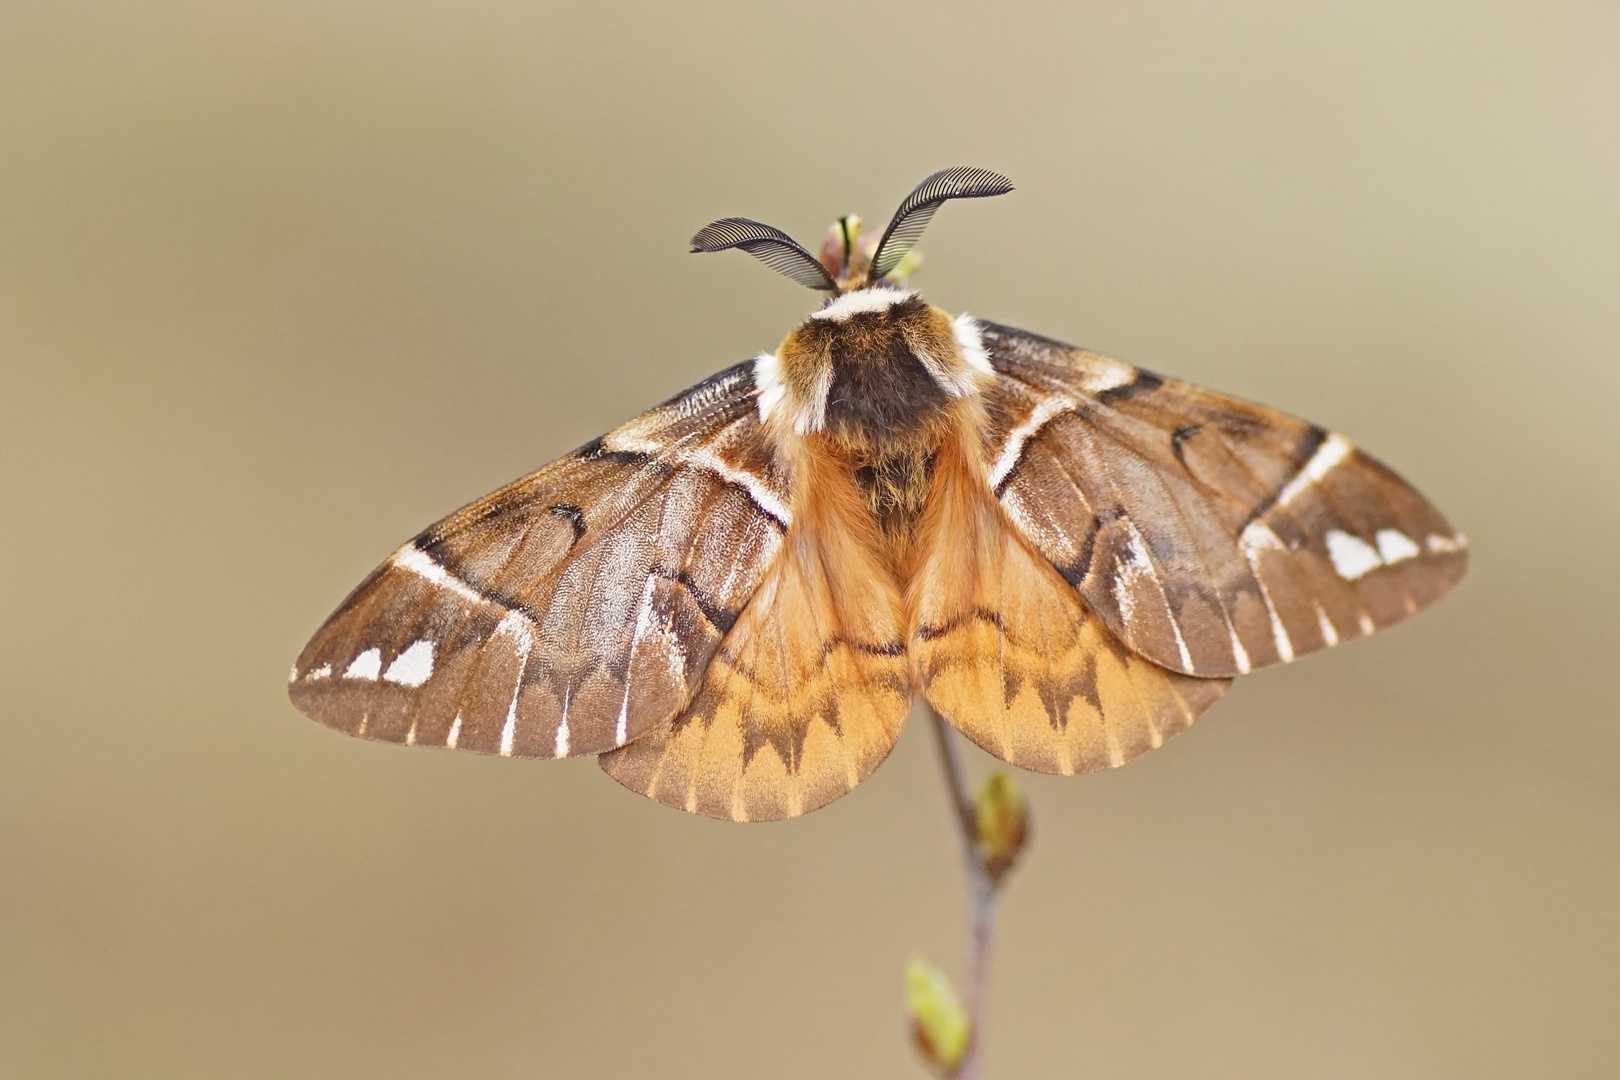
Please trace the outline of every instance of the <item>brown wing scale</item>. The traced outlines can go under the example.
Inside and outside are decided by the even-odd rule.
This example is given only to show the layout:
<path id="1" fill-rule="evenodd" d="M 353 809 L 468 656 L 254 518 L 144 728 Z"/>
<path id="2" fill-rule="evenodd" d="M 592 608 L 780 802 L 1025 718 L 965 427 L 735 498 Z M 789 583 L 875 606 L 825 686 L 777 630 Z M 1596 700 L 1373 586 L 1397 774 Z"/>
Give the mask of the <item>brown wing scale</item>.
<path id="1" fill-rule="evenodd" d="M 361 584 L 307 645 L 292 671 L 290 695 L 301 711 L 330 726 L 363 737 L 531 758 L 601 753 L 665 724 L 688 702 L 717 646 L 774 562 L 789 520 L 786 484 L 759 429 L 750 367 L 745 363 L 713 377 L 601 439 L 451 516 L 407 544 Z"/>
<path id="2" fill-rule="evenodd" d="M 1129 649 L 1173 670 L 1202 676 L 1229 677 L 1367 634 L 1404 619 L 1443 596 L 1466 572 L 1465 542 L 1427 502 L 1395 474 L 1338 436 L 1273 410 L 1144 372 L 1104 357 L 1010 328 L 984 324 L 983 338 L 999 380 L 993 394 L 989 482 L 1017 529 L 1049 560 Z"/>

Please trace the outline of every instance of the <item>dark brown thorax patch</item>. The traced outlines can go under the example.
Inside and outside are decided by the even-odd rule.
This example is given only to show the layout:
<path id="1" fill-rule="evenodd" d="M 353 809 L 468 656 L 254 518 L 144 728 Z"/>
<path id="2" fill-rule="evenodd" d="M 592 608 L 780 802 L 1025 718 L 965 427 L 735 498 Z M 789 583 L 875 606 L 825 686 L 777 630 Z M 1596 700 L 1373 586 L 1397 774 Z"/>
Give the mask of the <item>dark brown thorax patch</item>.
<path id="1" fill-rule="evenodd" d="M 818 381 L 826 380 L 827 389 L 820 431 L 836 447 L 873 461 L 891 456 L 901 443 L 936 441 L 950 397 L 917 354 L 922 348 L 936 364 L 956 361 L 956 350 L 948 319 L 917 297 L 911 296 L 883 310 L 863 311 L 839 319 L 810 318 L 784 342 L 781 353 L 786 381 L 803 388 L 807 399 Z"/>

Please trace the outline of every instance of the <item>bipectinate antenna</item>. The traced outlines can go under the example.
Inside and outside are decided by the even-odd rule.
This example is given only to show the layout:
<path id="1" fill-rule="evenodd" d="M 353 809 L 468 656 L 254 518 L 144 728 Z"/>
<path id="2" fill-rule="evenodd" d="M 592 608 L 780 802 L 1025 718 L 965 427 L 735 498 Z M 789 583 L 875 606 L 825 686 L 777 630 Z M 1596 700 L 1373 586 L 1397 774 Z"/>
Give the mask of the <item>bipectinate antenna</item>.
<path id="1" fill-rule="evenodd" d="M 735 217 L 717 220 L 704 227 L 691 240 L 691 252 L 715 252 L 738 248 L 754 256 L 776 271 L 809 288 L 837 293 L 838 285 L 822 263 L 781 230 L 747 218 Z"/>
<path id="2" fill-rule="evenodd" d="M 869 278 L 876 283 L 893 271 L 917 241 L 940 205 L 952 199 L 989 197 L 1013 191 L 1013 183 L 1004 175 L 982 168 L 959 166 L 941 170 L 928 177 L 911 192 L 896 211 L 874 253 Z"/>

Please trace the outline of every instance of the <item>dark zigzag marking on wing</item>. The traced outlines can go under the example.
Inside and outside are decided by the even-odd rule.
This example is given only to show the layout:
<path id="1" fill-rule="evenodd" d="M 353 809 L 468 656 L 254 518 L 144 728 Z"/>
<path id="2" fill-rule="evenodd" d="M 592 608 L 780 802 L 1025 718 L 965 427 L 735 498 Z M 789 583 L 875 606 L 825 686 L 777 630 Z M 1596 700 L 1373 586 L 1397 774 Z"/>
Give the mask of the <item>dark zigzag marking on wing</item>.
<path id="1" fill-rule="evenodd" d="M 704 619 L 724 637 L 735 623 L 742 609 L 733 611 L 717 603 L 693 582 L 685 569 L 673 570 L 663 566 L 655 565 L 648 568 L 648 577 L 661 579 L 680 586 L 685 590 Z M 543 614 L 501 590 L 478 585 L 465 579 L 439 559 L 430 551 L 424 550 L 413 541 L 412 546 L 452 578 L 477 594 L 484 601 L 510 612 L 517 612 L 537 628 L 542 624 Z M 362 588 L 397 565 L 391 560 L 362 583 Z M 413 573 L 408 568 L 398 567 L 408 573 Z"/>
<path id="2" fill-rule="evenodd" d="M 643 468 L 658 471 L 661 479 L 643 497 L 632 502 L 610 523 L 601 527 L 592 539 L 576 552 L 571 550 L 570 555 L 579 555 L 592 548 L 665 490 L 675 473 L 687 468 L 703 474 L 731 489 L 740 491 L 754 509 L 776 527 L 779 533 L 785 533 L 787 526 L 778 516 L 759 504 L 745 485 L 722 475 L 706 465 L 676 457 L 665 459 L 634 451 L 609 451 L 598 454 L 598 458 L 607 454 L 632 456 L 640 460 Z M 425 530 L 412 540 L 413 545 L 430 555 L 452 538 L 519 505 L 536 501 L 532 492 L 513 492 L 512 497 L 488 508 L 472 519 L 457 521 L 455 530 L 440 535 L 438 523 Z M 457 574 L 470 588 L 481 588 Z M 450 566 L 441 559 L 434 559 L 449 572 Z M 724 425 L 715 434 L 716 438 L 730 425 Z M 569 518 L 577 530 L 579 525 Z"/>
<path id="3" fill-rule="evenodd" d="M 1326 429 L 1313 424 L 1300 450 L 1295 453 L 1292 464 L 1292 471 L 1263 498 L 1258 502 L 1237 532 L 1242 535 L 1243 530 L 1261 518 L 1275 506 L 1283 490 L 1300 475 L 1330 434 Z M 1242 463 L 1242 458 L 1234 453 L 1236 458 Z"/>

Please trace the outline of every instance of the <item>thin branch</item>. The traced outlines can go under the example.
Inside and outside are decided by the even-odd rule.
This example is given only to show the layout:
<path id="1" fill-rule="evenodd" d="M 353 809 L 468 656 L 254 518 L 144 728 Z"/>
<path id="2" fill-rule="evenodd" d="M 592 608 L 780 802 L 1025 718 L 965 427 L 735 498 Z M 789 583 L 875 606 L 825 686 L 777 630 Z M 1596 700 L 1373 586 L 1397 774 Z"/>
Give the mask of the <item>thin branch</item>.
<path id="1" fill-rule="evenodd" d="M 991 878 L 977 849 L 978 826 L 973 797 L 966 783 L 956 742 L 958 736 L 938 714 L 930 708 L 929 713 L 936 736 L 949 797 L 953 805 L 963 855 L 964 873 L 968 887 L 971 925 L 966 962 L 964 1000 L 970 1022 L 971 1040 L 957 1073 L 958 1080 L 980 1080 L 982 1073 L 983 1022 L 986 1015 L 998 886 Z"/>
<path id="2" fill-rule="evenodd" d="M 965 852 L 975 866 L 979 861 L 972 857 L 977 834 L 977 825 L 972 796 L 963 773 L 959 753 L 955 743 L 956 734 L 937 712 L 928 708 L 940 753 L 950 799 L 958 818 L 959 837 L 966 846 Z"/>

